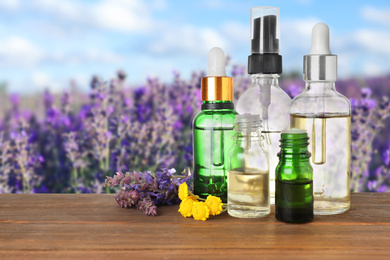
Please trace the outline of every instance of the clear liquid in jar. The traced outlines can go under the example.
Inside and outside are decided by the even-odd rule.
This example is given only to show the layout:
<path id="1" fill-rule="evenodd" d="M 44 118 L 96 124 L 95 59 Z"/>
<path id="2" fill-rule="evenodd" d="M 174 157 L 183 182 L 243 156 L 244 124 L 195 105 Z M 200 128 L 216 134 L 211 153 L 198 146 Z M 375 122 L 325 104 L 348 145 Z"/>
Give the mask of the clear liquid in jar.
<path id="1" fill-rule="evenodd" d="M 267 216 L 270 212 L 270 204 L 269 181 L 269 172 L 262 170 L 249 168 L 244 171 L 237 169 L 228 172 L 228 214 L 234 217 L 245 218 L 257 218 Z"/>
<path id="2" fill-rule="evenodd" d="M 310 138 L 308 142 L 312 143 L 308 146 L 310 152 L 312 153 L 311 164 L 313 168 L 314 215 L 328 215 L 339 214 L 347 211 L 350 207 L 350 175 L 351 127 L 351 119 L 349 115 L 334 113 L 325 113 L 323 114 L 291 114 L 291 127 L 302 129 L 306 129 Z"/>

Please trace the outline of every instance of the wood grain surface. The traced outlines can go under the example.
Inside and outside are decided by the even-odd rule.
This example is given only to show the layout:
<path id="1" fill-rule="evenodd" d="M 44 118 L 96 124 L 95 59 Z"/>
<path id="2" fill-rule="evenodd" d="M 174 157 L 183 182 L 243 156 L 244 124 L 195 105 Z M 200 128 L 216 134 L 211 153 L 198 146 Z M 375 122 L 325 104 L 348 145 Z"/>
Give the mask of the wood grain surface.
<path id="1" fill-rule="evenodd" d="M 0 259 L 154 259 L 158 258 L 203 259 L 254 259 L 390 259 L 390 193 L 357 193 L 352 195 L 352 207 L 350 211 L 341 215 L 327 216 L 315 216 L 314 222 L 307 224 L 287 224 L 276 221 L 273 207 L 270 215 L 260 219 L 237 219 L 224 214 L 210 218 L 207 222 L 197 221 L 190 218 L 185 219 L 177 212 L 178 206 L 165 206 L 159 208 L 159 215 L 155 217 L 144 216 L 141 212 L 135 209 L 122 209 L 117 206 L 112 194 L 99 195 L 89 194 L 82 195 L 70 194 L 0 194 Z"/>

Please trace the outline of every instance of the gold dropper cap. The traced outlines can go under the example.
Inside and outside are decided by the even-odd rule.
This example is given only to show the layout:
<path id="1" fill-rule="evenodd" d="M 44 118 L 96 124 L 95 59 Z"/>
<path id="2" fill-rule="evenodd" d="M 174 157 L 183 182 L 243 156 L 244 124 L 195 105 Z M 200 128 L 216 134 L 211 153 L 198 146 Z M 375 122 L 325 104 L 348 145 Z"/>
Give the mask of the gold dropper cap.
<path id="1" fill-rule="evenodd" d="M 225 76 L 221 77 L 219 76 L 217 77 L 212 76 L 208 77 L 205 77 L 201 79 L 201 100 L 204 101 L 233 101 L 233 79 L 230 77 Z"/>
<path id="2" fill-rule="evenodd" d="M 209 57 L 208 76 L 201 79 L 201 101 L 233 101 L 233 80 L 231 77 L 227 77 L 225 71 L 225 55 L 222 49 L 217 47 L 213 47 L 209 52 Z"/>

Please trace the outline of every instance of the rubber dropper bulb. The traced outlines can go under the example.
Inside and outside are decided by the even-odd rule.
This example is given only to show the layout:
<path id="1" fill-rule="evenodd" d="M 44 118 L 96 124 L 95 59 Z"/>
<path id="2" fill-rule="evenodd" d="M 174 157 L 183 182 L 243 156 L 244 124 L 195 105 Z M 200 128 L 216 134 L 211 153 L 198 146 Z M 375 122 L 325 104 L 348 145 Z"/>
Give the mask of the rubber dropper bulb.
<path id="1" fill-rule="evenodd" d="M 208 62 L 209 60 L 208 67 L 208 72 L 207 76 L 210 77 L 223 77 L 227 76 L 225 72 L 225 56 L 224 52 L 221 48 L 215 47 L 209 51 Z"/>
<path id="2" fill-rule="evenodd" d="M 324 55 L 331 54 L 331 52 L 329 46 L 329 28 L 326 24 L 322 23 L 318 23 L 313 27 L 312 32 L 312 44 L 310 52 L 310 55 Z"/>

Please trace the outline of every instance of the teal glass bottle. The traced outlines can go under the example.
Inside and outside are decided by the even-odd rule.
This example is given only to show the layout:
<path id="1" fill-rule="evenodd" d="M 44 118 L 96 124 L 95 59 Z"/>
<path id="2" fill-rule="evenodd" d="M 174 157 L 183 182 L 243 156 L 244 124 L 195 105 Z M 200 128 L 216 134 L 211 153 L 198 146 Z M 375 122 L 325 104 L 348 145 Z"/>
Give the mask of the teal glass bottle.
<path id="1" fill-rule="evenodd" d="M 277 220 L 289 223 L 305 223 L 313 220 L 313 170 L 309 160 L 311 155 L 308 149 L 309 139 L 306 130 L 294 129 L 282 131 L 280 145 L 281 149 L 278 155 L 279 159 L 279 163 L 275 170 L 276 174 L 275 215 Z"/>
<path id="2" fill-rule="evenodd" d="M 233 128 L 236 112 L 234 111 L 233 96 L 233 79 L 225 75 L 225 56 L 223 50 L 215 47 L 210 50 L 209 55 L 209 65 L 208 76 L 201 79 L 201 99 L 203 103 L 201 107 L 201 112 L 196 115 L 193 121 L 193 150 L 194 172 L 194 193 L 199 196 L 205 198 L 209 195 L 220 197 L 225 204 L 227 201 L 227 173 L 230 167 L 229 158 L 229 152 L 234 144 L 232 138 L 235 132 Z"/>

